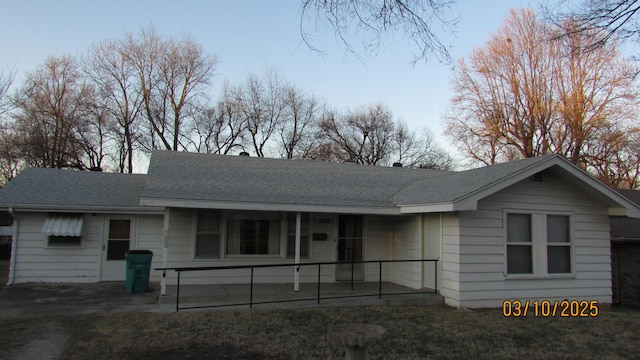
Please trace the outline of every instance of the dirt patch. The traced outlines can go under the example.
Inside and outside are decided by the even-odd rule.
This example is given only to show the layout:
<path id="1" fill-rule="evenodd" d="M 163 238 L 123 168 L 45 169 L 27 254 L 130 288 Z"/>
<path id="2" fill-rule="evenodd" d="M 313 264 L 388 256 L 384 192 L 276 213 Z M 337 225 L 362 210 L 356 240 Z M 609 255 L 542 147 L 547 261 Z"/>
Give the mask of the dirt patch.
<path id="1" fill-rule="evenodd" d="M 28 341 L 22 347 L 9 347 L 8 358 L 15 359 L 34 359 L 43 360 L 56 359 L 65 350 L 70 337 L 69 330 L 64 326 L 57 322 L 52 321 L 32 329 L 28 335 Z"/>

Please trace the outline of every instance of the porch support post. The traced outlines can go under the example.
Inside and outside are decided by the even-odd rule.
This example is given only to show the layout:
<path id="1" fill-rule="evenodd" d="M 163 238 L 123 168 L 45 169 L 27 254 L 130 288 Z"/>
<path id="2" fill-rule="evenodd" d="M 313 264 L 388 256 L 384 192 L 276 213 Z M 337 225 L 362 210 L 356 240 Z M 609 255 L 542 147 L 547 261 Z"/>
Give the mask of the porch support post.
<path id="1" fill-rule="evenodd" d="M 299 265 L 300 261 L 300 253 L 301 231 L 301 213 L 297 211 L 296 216 L 296 221 L 295 244 L 295 262 L 296 266 L 294 268 L 295 273 L 294 274 L 294 291 L 298 293 L 299 289 L 300 273 L 299 274 L 300 267 Z"/>
<path id="2" fill-rule="evenodd" d="M 170 210 L 166 207 L 164 211 L 163 222 L 163 226 L 162 249 L 162 267 L 165 268 L 168 266 L 168 258 L 167 260 L 168 252 L 168 244 L 169 228 L 169 224 Z M 166 289 L 167 283 L 166 285 L 167 280 L 164 274 L 166 274 L 166 270 L 165 270 L 161 279 L 161 291 L 160 295 L 162 296 L 166 295 Z"/>

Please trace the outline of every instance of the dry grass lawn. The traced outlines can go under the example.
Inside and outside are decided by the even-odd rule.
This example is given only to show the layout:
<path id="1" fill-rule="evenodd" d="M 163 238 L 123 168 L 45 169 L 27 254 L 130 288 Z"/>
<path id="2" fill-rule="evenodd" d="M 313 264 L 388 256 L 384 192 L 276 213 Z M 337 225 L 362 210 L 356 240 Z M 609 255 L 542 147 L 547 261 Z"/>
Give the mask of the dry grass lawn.
<path id="1" fill-rule="evenodd" d="M 330 327 L 347 323 L 361 323 L 378 324 L 387 329 L 387 334 L 370 348 L 371 359 L 445 359 L 478 358 L 492 359 L 515 358 L 529 359 L 542 358 L 565 359 L 622 359 L 638 357 L 640 353 L 640 311 L 625 309 L 605 311 L 595 318 L 505 318 L 497 310 L 469 311 L 435 306 L 431 307 L 330 307 L 289 310 L 263 310 L 182 312 L 174 314 L 142 313 L 127 313 L 24 318 L 0 318 L 0 326 L 4 335 L 0 338 L 0 358 L 11 358 L 15 351 L 35 337 L 44 336 L 39 330 L 44 328 L 65 329 L 68 335 L 59 358 L 66 359 L 327 359 L 344 357 L 342 350 L 327 339 Z"/>

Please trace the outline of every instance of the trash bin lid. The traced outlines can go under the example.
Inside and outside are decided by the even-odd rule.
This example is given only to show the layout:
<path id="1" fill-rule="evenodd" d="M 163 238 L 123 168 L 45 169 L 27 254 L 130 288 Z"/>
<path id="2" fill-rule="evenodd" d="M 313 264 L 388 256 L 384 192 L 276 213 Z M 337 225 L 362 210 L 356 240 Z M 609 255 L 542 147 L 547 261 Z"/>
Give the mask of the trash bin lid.
<path id="1" fill-rule="evenodd" d="M 153 254 L 152 251 L 148 250 L 130 250 L 126 252 L 129 254 Z"/>

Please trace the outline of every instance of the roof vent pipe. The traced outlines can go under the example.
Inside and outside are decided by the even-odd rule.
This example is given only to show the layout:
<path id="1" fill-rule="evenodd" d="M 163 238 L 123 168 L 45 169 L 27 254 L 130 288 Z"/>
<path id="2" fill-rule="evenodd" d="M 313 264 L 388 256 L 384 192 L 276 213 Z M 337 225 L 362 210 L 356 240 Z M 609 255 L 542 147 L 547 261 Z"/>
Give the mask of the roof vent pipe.
<path id="1" fill-rule="evenodd" d="M 402 163 L 398 162 L 396 162 L 391 166 L 396 167 L 401 167 L 403 166 Z"/>
<path id="2" fill-rule="evenodd" d="M 244 151 L 242 152 L 241 153 L 240 151 L 239 156 L 244 156 L 249 157 L 250 155 L 248 152 Z"/>
<path id="3" fill-rule="evenodd" d="M 103 171 L 101 167 L 97 166 L 93 166 L 92 168 L 91 166 L 89 170 L 92 172 L 101 172 Z"/>

